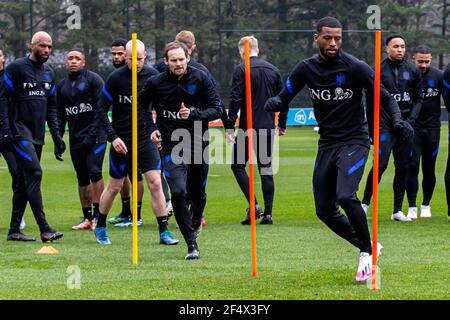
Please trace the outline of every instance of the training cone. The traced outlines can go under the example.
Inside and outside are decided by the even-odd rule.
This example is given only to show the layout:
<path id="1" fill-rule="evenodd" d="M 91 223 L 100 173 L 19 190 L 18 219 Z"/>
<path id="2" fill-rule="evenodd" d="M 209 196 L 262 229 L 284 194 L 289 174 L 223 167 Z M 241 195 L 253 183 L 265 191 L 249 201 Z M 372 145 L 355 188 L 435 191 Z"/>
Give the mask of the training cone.
<path id="1" fill-rule="evenodd" d="M 58 254 L 58 250 L 51 246 L 43 246 L 35 253 L 38 254 Z"/>

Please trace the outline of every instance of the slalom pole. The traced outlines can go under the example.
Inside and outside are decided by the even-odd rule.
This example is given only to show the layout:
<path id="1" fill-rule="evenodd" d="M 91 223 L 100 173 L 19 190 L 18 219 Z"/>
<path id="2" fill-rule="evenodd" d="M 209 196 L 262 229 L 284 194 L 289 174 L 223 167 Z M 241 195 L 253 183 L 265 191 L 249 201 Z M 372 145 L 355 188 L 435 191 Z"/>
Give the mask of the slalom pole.
<path id="1" fill-rule="evenodd" d="M 249 182 L 250 213 L 251 244 L 252 252 L 252 275 L 255 279 L 257 276 L 257 265 L 256 242 L 256 224 L 255 213 L 256 209 L 255 206 L 254 183 L 254 173 L 253 150 L 253 136 L 252 113 L 251 79 L 250 72 L 250 51 L 248 40 L 244 42 L 244 55 L 245 77 L 246 101 L 247 128 L 248 142 L 248 160 Z"/>
<path id="2" fill-rule="evenodd" d="M 137 34 L 133 32 L 132 37 L 132 173 L 133 171 L 132 180 L 132 264 L 137 265 L 138 263 L 138 238 L 137 215 L 138 210 L 137 207 L 138 200 L 137 161 L 137 91 Z"/>
<path id="3" fill-rule="evenodd" d="M 375 291 L 379 289 L 379 284 L 377 279 L 378 263 L 378 250 L 377 246 L 378 240 L 378 196 L 379 192 L 378 188 L 379 164 L 379 137 L 380 117 L 379 119 L 380 111 L 380 96 L 381 52 L 381 31 L 377 30 L 375 33 L 375 42 L 374 89 L 374 116 L 373 151 L 374 155 L 373 168 L 373 184 L 372 188 L 373 192 L 372 221 L 372 267 L 371 290 Z"/>

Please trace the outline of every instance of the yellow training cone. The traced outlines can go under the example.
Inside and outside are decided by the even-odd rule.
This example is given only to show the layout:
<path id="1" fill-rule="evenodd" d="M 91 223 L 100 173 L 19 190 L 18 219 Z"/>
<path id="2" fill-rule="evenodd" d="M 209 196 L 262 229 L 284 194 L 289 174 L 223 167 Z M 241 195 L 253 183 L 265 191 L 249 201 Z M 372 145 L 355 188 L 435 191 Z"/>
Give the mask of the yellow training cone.
<path id="1" fill-rule="evenodd" d="M 57 254 L 58 252 L 58 250 L 51 246 L 43 246 L 43 247 L 39 249 L 36 253 L 37 254 Z"/>

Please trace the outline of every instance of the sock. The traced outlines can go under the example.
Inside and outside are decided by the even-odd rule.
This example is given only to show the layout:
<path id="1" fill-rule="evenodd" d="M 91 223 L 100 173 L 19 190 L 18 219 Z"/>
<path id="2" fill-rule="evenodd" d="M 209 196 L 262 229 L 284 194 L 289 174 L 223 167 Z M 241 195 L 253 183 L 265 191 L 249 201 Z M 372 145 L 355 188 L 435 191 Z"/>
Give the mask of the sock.
<path id="1" fill-rule="evenodd" d="M 157 217 L 157 220 L 159 229 L 159 233 L 161 234 L 165 231 L 169 229 L 167 229 L 168 223 L 167 216 L 163 216 L 161 217 Z"/>
<path id="2" fill-rule="evenodd" d="M 93 203 L 93 218 L 98 219 L 99 215 L 99 203 Z"/>
<path id="3" fill-rule="evenodd" d="M 106 227 L 106 221 L 107 215 L 101 214 L 99 211 L 99 215 L 97 225 L 96 227 Z"/>
<path id="4" fill-rule="evenodd" d="M 137 206 L 138 210 L 138 220 L 142 219 L 141 218 L 141 214 L 142 202 L 138 202 Z"/>
<path id="5" fill-rule="evenodd" d="M 92 219 L 92 208 L 90 207 L 85 207 L 87 208 L 82 208 L 84 219 L 88 219 L 90 222 Z"/>
<path id="6" fill-rule="evenodd" d="M 131 197 L 123 197 L 122 200 L 122 213 L 121 211 L 122 216 L 129 217 L 131 216 L 130 198 Z"/>

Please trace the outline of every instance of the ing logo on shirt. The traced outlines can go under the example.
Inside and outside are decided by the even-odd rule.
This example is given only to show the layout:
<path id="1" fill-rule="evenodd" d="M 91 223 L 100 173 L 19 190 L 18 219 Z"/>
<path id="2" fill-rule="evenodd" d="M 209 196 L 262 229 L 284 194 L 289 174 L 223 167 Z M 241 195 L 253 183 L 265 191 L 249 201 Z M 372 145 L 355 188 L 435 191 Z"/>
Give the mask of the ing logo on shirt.
<path id="1" fill-rule="evenodd" d="M 311 100 L 333 101 L 338 101 L 351 99 L 353 96 L 353 91 L 349 89 L 345 89 L 341 87 L 336 87 L 333 93 L 330 89 L 326 89 L 323 90 L 319 89 L 314 89 L 310 88 L 309 90 L 310 92 L 310 96 Z"/>

